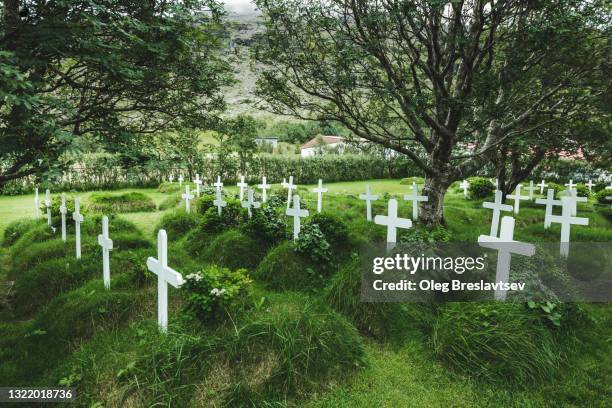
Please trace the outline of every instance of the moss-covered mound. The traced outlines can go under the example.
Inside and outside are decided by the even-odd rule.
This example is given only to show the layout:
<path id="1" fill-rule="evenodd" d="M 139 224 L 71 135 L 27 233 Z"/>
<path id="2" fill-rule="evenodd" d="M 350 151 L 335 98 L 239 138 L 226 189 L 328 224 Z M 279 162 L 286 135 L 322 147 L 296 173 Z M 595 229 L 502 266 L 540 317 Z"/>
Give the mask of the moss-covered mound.
<path id="1" fill-rule="evenodd" d="M 258 264 L 265 254 L 265 246 L 257 241 L 247 236 L 236 230 L 228 230 L 215 238 L 207 247 L 203 259 L 208 262 L 223 266 L 233 270 L 241 268 L 251 269 L 255 269 Z"/>
<path id="2" fill-rule="evenodd" d="M 150 197 L 140 192 L 128 192 L 130 193 L 118 194 L 93 193 L 89 198 L 87 208 L 90 212 L 105 213 L 120 213 L 143 212 L 156 211 L 156 205 Z"/>
<path id="3" fill-rule="evenodd" d="M 314 267 L 305 257 L 295 251 L 294 244 L 291 242 L 285 241 L 269 251 L 265 258 L 260 263 L 254 274 L 255 279 L 265 283 L 270 288 L 276 290 L 301 290 L 321 286 L 321 279 Z"/>
<path id="4" fill-rule="evenodd" d="M 200 218 L 196 213 L 187 213 L 182 210 L 177 210 L 175 211 L 164 215 L 156 227 L 156 230 L 164 229 L 172 239 L 179 239 L 185 235 L 199 224 Z"/>

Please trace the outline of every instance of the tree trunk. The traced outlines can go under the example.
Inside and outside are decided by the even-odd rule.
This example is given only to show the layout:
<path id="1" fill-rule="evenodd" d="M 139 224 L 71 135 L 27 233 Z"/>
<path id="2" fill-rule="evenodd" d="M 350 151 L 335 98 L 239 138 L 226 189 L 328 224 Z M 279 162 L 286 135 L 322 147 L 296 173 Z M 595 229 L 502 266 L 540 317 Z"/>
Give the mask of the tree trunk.
<path id="1" fill-rule="evenodd" d="M 428 228 L 434 228 L 440 226 L 446 226 L 443 209 L 444 197 L 449 187 L 452 182 L 447 175 L 439 175 L 436 177 L 426 177 L 425 184 L 422 194 L 428 197 L 428 201 L 421 203 L 419 219 L 422 224 Z"/>

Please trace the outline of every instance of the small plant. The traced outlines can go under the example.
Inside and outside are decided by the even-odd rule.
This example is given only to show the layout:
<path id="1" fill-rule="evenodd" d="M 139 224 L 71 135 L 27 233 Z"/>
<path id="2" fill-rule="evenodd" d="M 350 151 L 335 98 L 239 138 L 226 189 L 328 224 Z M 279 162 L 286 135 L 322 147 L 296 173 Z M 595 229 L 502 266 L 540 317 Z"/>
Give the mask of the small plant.
<path id="1" fill-rule="evenodd" d="M 606 198 L 612 196 L 612 190 L 607 189 L 603 189 L 596 193 L 595 196 L 596 199 L 599 204 L 608 204 L 612 205 L 612 200 Z"/>
<path id="2" fill-rule="evenodd" d="M 482 199 L 491 196 L 495 190 L 495 186 L 486 178 L 482 177 L 473 177 L 468 179 L 470 184 L 468 190 L 471 198 L 478 199 Z"/>
<path id="3" fill-rule="evenodd" d="M 430 230 L 420 228 L 416 229 L 410 229 L 401 235 L 400 240 L 401 243 L 421 242 L 424 243 L 432 243 L 449 242 L 451 239 L 451 234 L 446 228 L 442 227 L 437 227 Z"/>
<path id="4" fill-rule="evenodd" d="M 252 281 L 248 276 L 246 270 L 240 269 L 234 271 L 214 265 L 212 265 L 202 271 L 186 275 L 186 281 L 183 287 L 185 295 L 185 311 L 204 321 L 210 321 L 219 322 L 227 312 L 230 312 L 240 307 L 244 298 L 248 293 Z"/>
<path id="5" fill-rule="evenodd" d="M 314 263 L 328 264 L 332 259 L 331 247 L 317 224 L 306 224 L 301 229 L 300 235 L 295 244 L 295 251 L 308 258 Z"/>
<path id="6" fill-rule="evenodd" d="M 265 207 L 254 211 L 252 218 L 249 219 L 241 226 L 241 230 L 246 234 L 254 239 L 256 239 L 269 245 L 273 245 L 279 242 L 287 236 L 286 231 L 285 222 L 273 208 L 266 205 Z"/>

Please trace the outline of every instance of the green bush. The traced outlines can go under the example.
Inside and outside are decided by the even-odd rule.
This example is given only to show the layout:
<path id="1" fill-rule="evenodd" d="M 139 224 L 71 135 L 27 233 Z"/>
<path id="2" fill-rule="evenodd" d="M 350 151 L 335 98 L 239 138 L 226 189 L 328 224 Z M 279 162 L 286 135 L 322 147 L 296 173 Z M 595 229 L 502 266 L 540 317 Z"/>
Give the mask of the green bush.
<path id="1" fill-rule="evenodd" d="M 60 211 L 61 203 L 61 194 L 51 194 L 51 205 L 52 225 L 57 226 L 61 221 L 61 215 Z M 74 195 L 66 195 L 67 223 L 70 224 L 70 220 L 72 220 L 72 215 L 74 211 L 75 197 Z M 44 195 L 40 197 L 40 208 L 41 218 L 46 221 L 46 208 Z M 80 210 L 81 214 L 86 215 L 87 213 L 87 209 L 82 200 L 80 202 Z"/>
<path id="2" fill-rule="evenodd" d="M 232 269 L 233 270 L 241 268 L 254 269 L 265 254 L 264 245 L 236 230 L 229 230 L 222 233 L 212 240 L 208 246 L 204 254 L 204 260 L 208 262 Z"/>
<path id="3" fill-rule="evenodd" d="M 341 316 L 320 303 L 305 296 L 294 294 L 273 296 L 264 313 L 255 315 L 245 326 L 239 329 L 237 338 L 232 348 L 231 356 L 235 366 L 243 367 L 243 376 L 264 375 L 254 386 L 235 390 L 228 401 L 228 405 L 251 406 L 262 406 L 261 397 L 269 395 L 284 396 L 301 394 L 328 383 L 333 375 L 341 375 L 366 365 L 363 343 L 355 329 Z M 267 369 L 262 371 L 262 364 L 267 365 Z"/>
<path id="4" fill-rule="evenodd" d="M 95 270 L 94 266 L 91 260 L 77 260 L 73 258 L 66 257 L 66 258 L 47 259 L 43 262 L 38 264 L 32 268 L 26 270 L 15 276 L 15 283 L 11 301 L 17 314 L 22 315 L 29 314 L 37 310 L 59 294 L 73 289 L 79 286 L 93 274 Z"/>
<path id="5" fill-rule="evenodd" d="M 307 223 L 315 224 L 317 225 L 327 241 L 335 251 L 341 251 L 348 250 L 351 244 L 349 231 L 347 226 L 338 216 L 327 213 L 317 213 L 308 219 Z"/>
<path id="6" fill-rule="evenodd" d="M 195 202 L 195 211 L 200 214 L 205 214 L 209 209 L 214 207 L 216 209 L 213 204 L 214 199 L 215 201 L 215 196 L 213 195 L 202 195 L 201 197 L 196 199 Z"/>
<path id="7" fill-rule="evenodd" d="M 187 312 L 204 321 L 211 322 L 219 322 L 226 319 L 228 313 L 232 313 L 244 303 L 243 301 L 247 294 L 252 281 L 248 278 L 246 270 L 240 269 L 233 271 L 216 265 L 212 265 L 201 271 L 186 275 L 181 291 L 185 299 L 184 307 Z"/>
<path id="8" fill-rule="evenodd" d="M 296 253 L 293 243 L 286 241 L 273 248 L 260 263 L 254 275 L 255 278 L 265 283 L 271 288 L 277 290 L 297 290 L 311 288 L 314 286 L 319 286 L 321 282 L 321 277 L 317 275 L 312 267 L 307 260 L 300 254 Z"/>
<path id="9" fill-rule="evenodd" d="M 156 276 L 147 269 L 146 261 L 149 256 L 158 257 L 154 248 L 148 249 L 140 249 L 125 251 L 120 251 L 112 254 L 110 258 L 111 280 L 111 288 L 142 288 Z"/>
<path id="10" fill-rule="evenodd" d="M 295 243 L 295 251 L 311 261 L 314 264 L 318 264 L 322 266 L 328 265 L 332 259 L 332 254 L 331 247 L 317 224 L 304 224 L 301 228 L 298 238 Z"/>
<path id="11" fill-rule="evenodd" d="M 444 227 L 440 226 L 430 230 L 422 228 L 413 228 L 406 231 L 400 236 L 400 242 L 403 243 L 418 242 L 431 243 L 450 242 L 452 236 L 450 231 Z"/>
<path id="12" fill-rule="evenodd" d="M 287 238 L 285 219 L 279 215 L 279 213 L 269 206 L 264 206 L 263 208 L 253 211 L 252 218 L 245 220 L 241 227 L 241 231 L 252 238 L 259 241 L 267 246 L 271 246 L 276 244 L 282 240 Z"/>
<path id="13" fill-rule="evenodd" d="M 476 199 L 481 199 L 486 198 L 492 195 L 495 191 L 495 187 L 488 178 L 481 177 L 468 177 L 469 186 L 468 191 L 471 198 Z"/>
<path id="14" fill-rule="evenodd" d="M 216 207 L 210 208 L 205 213 L 199 226 L 206 234 L 217 234 L 228 229 L 237 227 L 244 222 L 247 217 L 246 212 L 241 206 L 239 200 L 227 199 L 227 205 L 223 208 L 221 216 L 218 215 L 218 210 Z"/>
<path id="15" fill-rule="evenodd" d="M 360 330 L 378 339 L 396 342 L 401 342 L 408 337 L 420 335 L 431 327 L 434 320 L 433 307 L 414 303 L 406 304 L 395 302 L 363 302 L 361 298 L 362 270 L 360 259 L 355 255 L 350 261 L 345 264 L 331 280 L 330 284 L 325 288 L 324 301 L 337 311 L 345 316 Z"/>
<path id="16" fill-rule="evenodd" d="M 596 193 L 595 196 L 596 199 L 599 204 L 605 204 L 612 205 L 612 200 L 605 198 L 608 197 L 612 197 L 612 190 L 608 189 L 603 189 Z"/>
<path id="17" fill-rule="evenodd" d="M 8 224 L 4 232 L 3 246 L 8 247 L 12 245 L 27 232 L 40 225 L 44 221 L 38 220 L 30 219 L 22 218 L 24 219 L 19 219 Z"/>
<path id="18" fill-rule="evenodd" d="M 117 194 L 95 193 L 89 197 L 87 208 L 90 212 L 105 213 L 119 213 L 142 212 L 150 212 L 156 210 L 156 205 L 150 197 L 140 192 L 130 192 L 118 195 Z"/>
<path id="19" fill-rule="evenodd" d="M 167 232 L 168 236 L 175 240 L 187 234 L 190 230 L 194 229 L 198 225 L 200 218 L 196 213 L 187 213 L 182 210 L 177 210 L 175 211 L 164 215 L 156 227 L 156 231 L 163 229 Z"/>
<path id="20" fill-rule="evenodd" d="M 559 193 L 566 190 L 566 187 L 560 184 L 555 183 L 553 182 L 549 182 L 545 190 L 545 194 L 548 188 L 549 189 L 553 189 L 555 192 L 555 197 L 557 198 L 559 197 Z"/>
<path id="21" fill-rule="evenodd" d="M 164 193 L 179 193 L 180 188 L 178 182 L 174 182 L 172 183 L 168 182 L 164 182 L 160 184 L 159 183 L 158 190 L 159 192 Z"/>
<path id="22" fill-rule="evenodd" d="M 559 337 L 555 331 L 560 331 L 538 312 L 530 309 L 523 303 L 502 302 L 474 303 L 449 303 L 443 306 L 433 329 L 433 345 L 435 354 L 453 368 L 468 375 L 500 383 L 512 382 L 527 385 L 537 382 L 549 380 L 558 374 L 567 360 L 567 351 L 560 339 L 570 343 L 572 337 L 568 334 Z"/>
<path id="23" fill-rule="evenodd" d="M 591 193 L 586 185 L 582 183 L 578 183 L 580 184 L 577 184 L 575 188 L 576 188 L 579 197 L 590 197 L 591 195 Z"/>

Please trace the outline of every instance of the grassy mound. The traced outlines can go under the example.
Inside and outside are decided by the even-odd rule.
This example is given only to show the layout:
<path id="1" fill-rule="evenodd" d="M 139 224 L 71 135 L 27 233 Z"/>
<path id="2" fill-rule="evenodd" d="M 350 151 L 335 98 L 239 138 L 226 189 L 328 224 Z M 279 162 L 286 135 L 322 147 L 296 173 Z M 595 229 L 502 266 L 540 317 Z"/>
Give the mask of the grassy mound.
<path id="1" fill-rule="evenodd" d="M 435 319 L 433 306 L 413 303 L 407 304 L 393 302 L 369 303 L 361 301 L 361 280 L 362 272 L 360 259 L 355 256 L 334 276 L 325 291 L 324 300 L 334 309 L 345 316 L 360 330 L 378 339 L 401 343 L 406 337 L 423 334 Z"/>
<path id="2" fill-rule="evenodd" d="M 164 228 L 171 239 L 177 239 L 187 234 L 187 233 L 198 225 L 200 217 L 194 213 L 187 213 L 182 210 L 178 210 L 164 215 L 155 229 L 157 231 Z"/>
<path id="3" fill-rule="evenodd" d="M 162 211 L 175 208 L 182 202 L 181 196 L 179 195 L 173 195 L 171 196 L 166 198 L 159 206 L 159 210 Z"/>
<path id="4" fill-rule="evenodd" d="M 43 222 L 39 220 L 29 219 L 19 219 L 9 224 L 6 228 L 4 232 L 4 238 L 2 244 L 6 247 L 13 245 L 22 236 L 29 231 L 38 226 Z"/>
<path id="5" fill-rule="evenodd" d="M 564 309 L 559 307 L 564 317 L 561 321 L 561 327 L 557 328 L 550 319 L 551 313 L 544 315 L 535 310 L 531 310 L 524 303 L 492 302 L 490 303 L 450 303 L 443 306 L 433 329 L 433 345 L 435 354 L 442 360 L 458 371 L 493 382 L 511 382 L 525 385 L 536 382 L 549 380 L 558 374 L 568 361 L 568 354 L 576 328 L 585 323 L 585 319 L 578 315 L 571 304 Z"/>
<path id="6" fill-rule="evenodd" d="M 162 182 L 158 187 L 158 191 L 162 193 L 178 193 L 181 189 L 178 182 L 172 182 L 174 183 L 166 182 Z"/>
<path id="7" fill-rule="evenodd" d="M 208 246 L 205 253 L 203 259 L 208 262 L 223 266 L 233 270 L 243 268 L 250 269 L 254 269 L 265 254 L 265 249 L 263 245 L 247 236 L 236 230 L 229 230 L 217 236 Z"/>
<path id="8" fill-rule="evenodd" d="M 304 257 L 295 251 L 293 242 L 286 241 L 269 251 L 265 258 L 260 263 L 254 274 L 255 279 L 266 283 L 269 288 L 276 290 L 299 290 L 318 286 L 320 280 L 312 266 Z"/>
<path id="9" fill-rule="evenodd" d="M 95 193 L 90 196 L 88 202 L 87 209 L 92 212 L 103 213 L 120 213 L 143 212 L 156 211 L 156 205 L 150 197 L 140 192 L 130 192 L 119 195 L 115 194 Z"/>
<path id="10" fill-rule="evenodd" d="M 26 251 L 17 251 L 18 246 L 16 245 L 11 252 L 11 261 L 12 271 L 11 275 L 15 276 L 23 273 L 37 265 L 45 263 L 53 259 L 68 257 L 75 257 L 75 242 L 73 238 L 70 238 L 65 242 L 58 238 L 47 241 L 31 244 Z M 90 254 L 95 253 L 98 249 L 97 243 L 92 239 L 83 239 L 81 243 L 82 256 L 86 257 Z"/>

